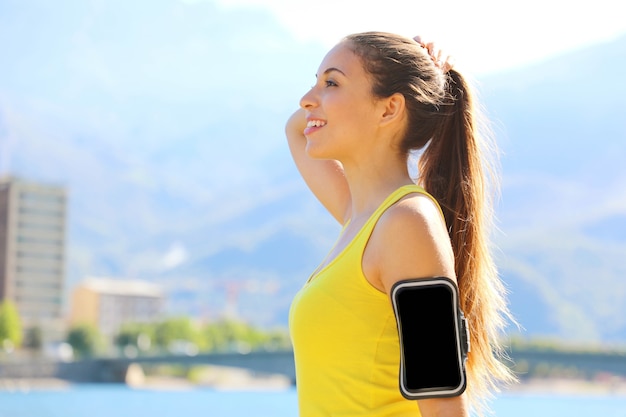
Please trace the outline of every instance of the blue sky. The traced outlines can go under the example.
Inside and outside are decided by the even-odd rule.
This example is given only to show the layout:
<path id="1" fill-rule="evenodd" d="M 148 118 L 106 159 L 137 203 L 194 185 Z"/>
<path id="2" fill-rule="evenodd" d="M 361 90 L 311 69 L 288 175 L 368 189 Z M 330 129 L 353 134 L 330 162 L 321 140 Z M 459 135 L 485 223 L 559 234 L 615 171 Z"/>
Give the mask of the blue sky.
<path id="1" fill-rule="evenodd" d="M 275 128 L 273 146 L 282 146 L 282 130 L 287 104 L 295 107 L 299 98 L 310 85 L 325 51 L 346 34 L 366 30 L 387 30 L 410 36 L 418 33 L 433 40 L 455 57 L 457 68 L 479 76 L 542 60 L 552 55 L 626 35 L 626 22 L 616 0 L 577 1 L 529 0 L 522 2 L 487 0 L 432 2 L 413 0 L 388 0 L 383 3 L 357 0 L 303 2 L 291 0 L 63 0 L 0 0 L 0 55 L 6 60 L 0 68 L 0 122 L 4 127 L 0 134 L 0 170 L 6 170 L 10 143 L 25 136 L 54 138 L 57 131 L 78 132 L 87 137 L 101 136 L 124 150 L 134 146 L 144 152 L 160 142 L 154 138 L 167 138 L 170 143 L 220 121 L 225 113 L 237 112 L 247 103 L 258 107 L 251 111 Z M 269 146 L 265 143 L 254 151 L 261 152 Z M 223 11 L 215 14 L 215 4 Z"/>
<path id="2" fill-rule="evenodd" d="M 459 69 L 478 76 L 536 62 L 552 55 L 626 35 L 626 22 L 615 0 L 595 0 L 592 7 L 583 1 L 531 0 L 515 3 L 491 0 L 424 2 L 413 0 L 388 0 L 383 3 L 358 0 L 304 2 L 289 0 L 71 0 L 0 0 L 0 55 L 4 61 L 0 68 L 0 171 L 10 171 L 9 155 L 21 138 L 33 137 L 32 143 L 58 141 L 65 137 L 101 138 L 118 153 L 162 151 L 163 146 L 176 147 L 181 137 L 188 137 L 222 121 L 225 114 L 235 114 L 245 109 L 248 118 L 238 126 L 276 138 L 270 143 L 249 140 L 249 158 L 257 158 L 282 145 L 282 127 L 287 116 L 314 79 L 314 73 L 326 50 L 346 34 L 366 30 L 387 30 L 410 36 L 418 33 L 433 40 L 454 56 Z M 212 150 L 213 156 L 234 152 L 223 142 L 219 150 Z"/>
<path id="3" fill-rule="evenodd" d="M 374 1 L 370 0 L 318 0 L 311 2 L 288 0 L 216 0 L 225 8 L 258 8 L 270 11 L 284 26 L 301 39 L 319 41 L 330 47 L 341 37 L 349 33 L 368 30 L 384 30 L 411 36 L 418 34 L 435 41 L 456 57 L 456 61 L 466 69 L 477 74 L 489 73 L 542 60 L 548 57 L 588 45 L 610 40 L 626 33 L 626 20 L 623 13 L 623 2 L 616 0 L 530 0 L 518 1 L 486 0 L 449 0 L 445 1 L 397 0 Z M 194 3 L 214 0 L 179 0 L 185 3 Z"/>

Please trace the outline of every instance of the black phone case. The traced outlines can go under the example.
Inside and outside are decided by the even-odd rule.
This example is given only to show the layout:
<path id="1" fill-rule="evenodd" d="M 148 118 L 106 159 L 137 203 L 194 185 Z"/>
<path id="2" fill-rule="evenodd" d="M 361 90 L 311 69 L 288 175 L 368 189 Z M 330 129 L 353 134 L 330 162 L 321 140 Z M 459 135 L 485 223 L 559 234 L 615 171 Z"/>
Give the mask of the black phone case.
<path id="1" fill-rule="evenodd" d="M 432 277 L 404 280 L 398 282 L 392 287 L 391 298 L 398 328 L 398 333 L 400 340 L 400 391 L 405 398 L 413 400 L 432 398 L 451 397 L 461 395 L 466 387 L 466 375 L 465 364 L 469 350 L 469 335 L 466 321 L 459 304 L 459 295 L 456 283 L 447 277 Z M 449 307 L 452 311 L 452 317 L 454 321 L 455 343 L 454 351 L 458 362 L 460 379 L 458 384 L 454 386 L 430 386 L 418 389 L 411 389 L 407 384 L 405 348 L 402 318 L 400 314 L 399 295 L 405 290 L 417 290 L 431 286 L 441 286 L 445 286 L 452 293 L 452 302 Z M 424 361 L 429 361 L 430 358 L 420 358 Z"/>

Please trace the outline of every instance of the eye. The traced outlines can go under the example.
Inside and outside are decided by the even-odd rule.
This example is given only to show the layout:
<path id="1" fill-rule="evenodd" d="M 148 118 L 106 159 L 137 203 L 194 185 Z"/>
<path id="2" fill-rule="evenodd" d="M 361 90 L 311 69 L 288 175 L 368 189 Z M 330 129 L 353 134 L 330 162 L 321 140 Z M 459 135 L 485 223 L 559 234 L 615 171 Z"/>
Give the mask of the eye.
<path id="1" fill-rule="evenodd" d="M 331 79 L 329 79 L 325 81 L 326 88 L 327 87 L 335 87 L 339 85 Z"/>

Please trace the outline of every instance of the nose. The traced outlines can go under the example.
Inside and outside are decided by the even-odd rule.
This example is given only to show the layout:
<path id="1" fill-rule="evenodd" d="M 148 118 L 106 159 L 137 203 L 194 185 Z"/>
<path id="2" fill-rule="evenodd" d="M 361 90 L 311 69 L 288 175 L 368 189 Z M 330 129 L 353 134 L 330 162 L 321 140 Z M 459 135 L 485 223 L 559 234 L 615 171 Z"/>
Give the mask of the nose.
<path id="1" fill-rule="evenodd" d="M 304 109 L 309 109 L 316 106 L 317 104 L 317 98 L 315 92 L 315 87 L 312 87 L 308 92 L 304 94 L 300 100 L 300 107 Z"/>

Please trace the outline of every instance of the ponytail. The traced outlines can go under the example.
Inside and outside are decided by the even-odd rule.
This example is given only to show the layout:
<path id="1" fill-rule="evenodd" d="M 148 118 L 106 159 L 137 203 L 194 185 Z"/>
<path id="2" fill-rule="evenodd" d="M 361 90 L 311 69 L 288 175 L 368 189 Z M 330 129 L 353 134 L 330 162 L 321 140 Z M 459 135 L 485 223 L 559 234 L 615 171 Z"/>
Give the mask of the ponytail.
<path id="1" fill-rule="evenodd" d="M 469 322 L 471 349 L 468 360 L 468 371 L 470 379 L 468 390 L 474 399 L 497 389 L 497 381 L 511 382 L 515 380 L 510 370 L 500 360 L 504 355 L 499 339 L 508 319 L 512 319 L 508 311 L 505 300 L 505 290 L 499 278 L 490 251 L 489 240 L 490 224 L 492 220 L 492 189 L 497 186 L 493 169 L 487 162 L 493 149 L 488 146 L 487 137 L 479 134 L 477 111 L 470 88 L 465 79 L 454 69 L 448 71 L 447 92 L 449 104 L 441 107 L 447 115 L 441 122 L 419 160 L 420 183 L 441 204 L 455 256 L 455 271 L 460 293 L 460 305 Z"/>

